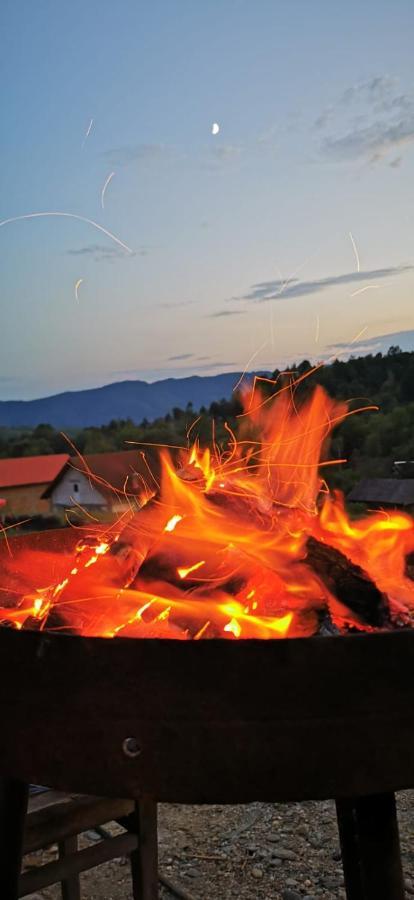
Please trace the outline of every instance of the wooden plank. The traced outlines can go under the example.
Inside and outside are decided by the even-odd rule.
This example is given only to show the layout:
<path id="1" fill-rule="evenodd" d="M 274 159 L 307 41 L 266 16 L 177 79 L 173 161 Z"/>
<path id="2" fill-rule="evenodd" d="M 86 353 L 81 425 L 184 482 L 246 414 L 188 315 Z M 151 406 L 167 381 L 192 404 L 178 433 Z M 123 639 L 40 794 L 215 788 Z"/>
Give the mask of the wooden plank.
<path id="1" fill-rule="evenodd" d="M 69 878 L 73 876 L 117 857 L 128 855 L 137 848 L 137 837 L 133 834 L 123 834 L 110 839 L 102 841 L 91 847 L 86 848 L 53 862 L 32 870 L 21 875 L 19 886 L 19 898 L 23 896 Z"/>
<path id="2" fill-rule="evenodd" d="M 52 791 L 49 804 L 47 800 L 48 794 L 39 795 L 32 798 L 29 803 L 29 810 L 26 820 L 24 852 L 28 853 L 42 848 L 52 843 L 58 842 L 66 838 L 127 815 L 133 811 L 134 805 L 133 801 L 122 799 L 105 798 L 81 795 L 69 795 Z"/>
<path id="3" fill-rule="evenodd" d="M 352 796 L 396 790 L 414 785 L 414 681 L 412 677 L 414 630 L 350 636 L 284 640 L 209 640 L 196 642 L 90 638 L 0 629 L 0 715 L 5 737 L 0 746 L 0 771 L 58 788 L 119 797 L 137 797 L 147 794 L 158 800 L 170 802 L 227 802 L 270 801 Z M 134 757 L 124 754 L 125 738 L 135 738 L 139 749 Z M 25 726 L 25 741 L 20 740 L 22 720 Z"/>

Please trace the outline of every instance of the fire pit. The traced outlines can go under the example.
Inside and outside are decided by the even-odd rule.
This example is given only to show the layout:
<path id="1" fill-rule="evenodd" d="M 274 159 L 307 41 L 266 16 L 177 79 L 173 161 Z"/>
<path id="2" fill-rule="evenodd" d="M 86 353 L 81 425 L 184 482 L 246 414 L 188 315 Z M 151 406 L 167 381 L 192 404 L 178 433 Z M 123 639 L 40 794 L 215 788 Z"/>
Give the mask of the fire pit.
<path id="1" fill-rule="evenodd" d="M 406 576 L 405 559 L 413 547 L 413 525 L 407 516 L 377 517 L 352 525 L 339 499 L 319 513 L 313 503 L 321 485 L 317 473 L 320 449 L 326 435 L 326 418 L 315 418 L 314 399 L 292 425 L 294 438 L 263 436 L 259 474 L 269 493 L 256 490 L 257 450 L 245 456 L 236 442 L 222 465 L 215 470 L 206 454 L 193 448 L 189 462 L 178 474 L 167 459 L 160 493 L 148 491 L 140 512 L 114 531 L 98 531 L 89 539 L 72 531 L 18 539 L 2 549 L 3 590 L 9 598 L 0 615 L 9 627 L 0 628 L 0 712 L 4 735 L 0 748 L 0 772 L 13 780 L 3 803 L 3 834 L 11 808 L 24 793 L 19 784 L 38 781 L 63 790 L 136 798 L 147 810 L 157 802 L 210 803 L 336 799 L 347 892 L 349 900 L 399 900 L 404 897 L 393 791 L 414 786 L 414 631 L 410 628 L 413 586 Z M 16 837 L 13 854 L 0 867 L 12 900 L 20 846 Z M 144 898 L 156 897 L 153 853 L 151 875 L 144 882 Z M 331 423 L 335 410 L 321 394 L 317 403 Z M 237 519 L 239 523 L 232 541 L 228 527 Z M 284 446 L 294 444 L 294 462 Z"/>

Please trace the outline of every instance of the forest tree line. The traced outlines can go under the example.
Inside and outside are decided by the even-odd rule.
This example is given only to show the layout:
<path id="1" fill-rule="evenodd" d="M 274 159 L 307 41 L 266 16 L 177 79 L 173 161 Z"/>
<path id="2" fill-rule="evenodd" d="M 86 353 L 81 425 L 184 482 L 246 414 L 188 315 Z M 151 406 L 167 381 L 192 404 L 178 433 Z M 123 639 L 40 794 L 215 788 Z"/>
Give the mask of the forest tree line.
<path id="1" fill-rule="evenodd" d="M 386 355 L 379 353 L 341 361 L 337 360 L 303 380 L 295 390 L 295 405 L 300 404 L 316 384 L 322 385 L 330 395 L 338 399 L 349 401 L 351 409 L 372 404 L 378 406 L 378 410 L 359 413 L 349 417 L 334 431 L 329 454 L 331 458 L 347 458 L 347 464 L 329 469 L 329 480 L 332 486 L 338 486 L 346 491 L 364 475 L 377 476 L 392 475 L 392 461 L 399 459 L 414 459 L 414 352 L 402 352 L 399 347 L 391 347 Z M 131 442 L 180 445 L 185 445 L 188 428 L 201 416 L 194 430 L 203 445 L 211 442 L 211 422 L 214 418 L 216 441 L 224 445 L 229 437 L 224 422 L 234 429 L 241 407 L 239 398 L 236 393 L 231 399 L 213 402 L 208 409 L 194 409 L 190 403 L 185 409 L 175 408 L 164 417 L 151 421 L 113 420 L 106 425 L 87 428 L 70 432 L 70 438 L 80 453 L 85 454 L 131 449 Z M 66 436 L 45 422 L 32 429 L 26 428 L 14 429 L 0 428 L 0 458 L 58 453 L 74 453 Z M 288 370 L 291 378 L 306 373 L 312 366 L 305 360 Z M 276 370 L 272 376 L 280 381 L 286 377 Z M 271 392 L 270 385 L 265 385 L 265 390 Z"/>

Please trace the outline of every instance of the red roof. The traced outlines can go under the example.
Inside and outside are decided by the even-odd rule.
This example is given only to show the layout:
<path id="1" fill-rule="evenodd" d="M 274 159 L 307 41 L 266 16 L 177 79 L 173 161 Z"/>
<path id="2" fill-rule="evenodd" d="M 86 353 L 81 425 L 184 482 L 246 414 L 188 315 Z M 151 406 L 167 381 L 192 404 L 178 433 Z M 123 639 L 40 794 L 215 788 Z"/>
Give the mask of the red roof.
<path id="1" fill-rule="evenodd" d="M 91 482 L 98 491 L 110 499 L 114 499 L 117 493 L 126 493 L 135 494 L 141 491 L 145 485 L 151 488 L 155 487 L 156 483 L 151 476 L 150 471 L 157 477 L 159 470 L 158 454 L 150 453 L 146 447 L 145 460 L 141 448 L 137 447 L 133 450 L 91 454 L 84 456 L 71 457 L 67 466 L 59 472 L 55 481 L 46 488 L 43 497 L 49 497 L 65 472 L 70 468 L 91 477 Z"/>
<path id="2" fill-rule="evenodd" d="M 54 481 L 69 459 L 69 454 L 56 454 L 28 457 L 0 459 L 0 488 L 26 486 L 38 484 L 48 484 Z"/>
<path id="3" fill-rule="evenodd" d="M 70 458 L 70 465 L 74 468 L 83 472 L 92 472 L 92 480 L 98 491 L 103 489 L 113 493 L 112 489 L 123 493 L 126 487 L 127 492 L 135 492 L 143 487 L 143 477 L 146 483 L 154 487 L 154 483 L 144 462 L 138 446 L 135 450 L 88 454 L 84 458 L 74 457 Z M 150 454 L 146 453 L 147 459 Z"/>

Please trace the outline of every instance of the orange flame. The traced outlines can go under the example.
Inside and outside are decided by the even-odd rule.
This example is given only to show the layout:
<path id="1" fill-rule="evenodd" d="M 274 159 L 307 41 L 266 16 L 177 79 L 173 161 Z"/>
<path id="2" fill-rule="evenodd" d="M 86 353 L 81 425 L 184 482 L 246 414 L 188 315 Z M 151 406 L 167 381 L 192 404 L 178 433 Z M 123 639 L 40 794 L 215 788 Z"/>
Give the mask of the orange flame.
<path id="1" fill-rule="evenodd" d="M 173 456 L 165 447 L 160 454 L 161 476 L 158 493 L 143 491 L 127 521 L 104 531 L 97 526 L 93 535 L 80 541 L 74 553 L 22 552 L 5 560 L 4 594 L 7 600 L 0 611 L 0 621 L 19 627 L 57 628 L 87 635 L 153 637 L 181 639 L 234 638 L 283 638 L 316 634 L 325 615 L 340 629 L 351 626 L 365 628 L 364 620 L 336 598 L 330 585 L 314 572 L 307 557 L 307 541 L 311 537 L 336 549 L 364 571 L 388 599 L 390 623 L 411 623 L 414 606 L 414 583 L 407 575 L 406 556 L 414 550 L 414 521 L 402 512 L 374 513 L 351 522 L 340 493 L 329 494 L 323 475 L 324 467 L 340 462 L 327 459 L 327 444 L 332 428 L 350 414 L 345 404 L 331 400 L 319 386 L 306 402 L 296 403 L 295 390 L 297 384 L 274 384 L 274 397 L 264 396 L 257 380 L 242 396 L 244 408 L 236 436 L 228 426 L 228 446 L 201 449 L 196 440 L 191 449 Z"/>

